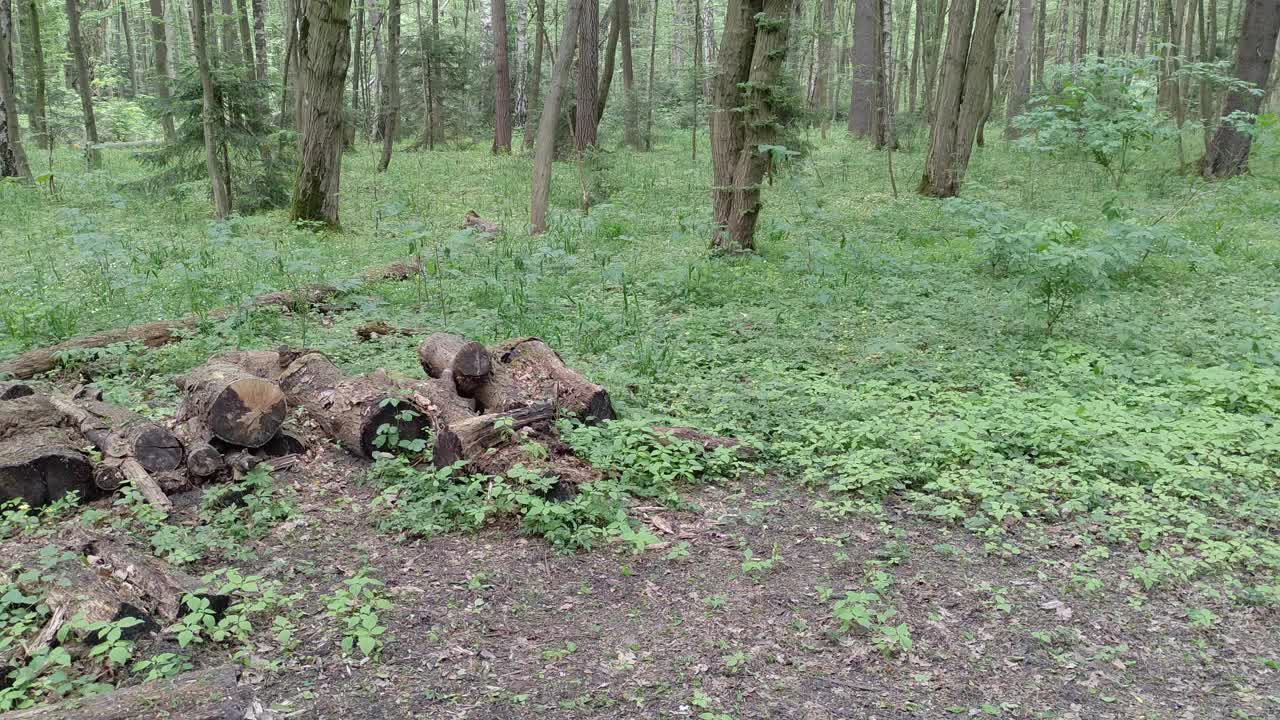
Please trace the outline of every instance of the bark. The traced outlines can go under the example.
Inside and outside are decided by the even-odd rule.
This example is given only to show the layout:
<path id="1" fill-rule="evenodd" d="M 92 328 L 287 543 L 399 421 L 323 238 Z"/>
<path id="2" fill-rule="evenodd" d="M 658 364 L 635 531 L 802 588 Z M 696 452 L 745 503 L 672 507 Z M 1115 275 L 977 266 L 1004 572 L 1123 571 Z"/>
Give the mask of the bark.
<path id="1" fill-rule="evenodd" d="M 874 124 L 875 145 L 877 149 L 892 148 L 897 145 L 894 136 L 893 123 L 895 108 L 893 72 L 892 31 L 892 0 L 880 0 L 877 21 L 879 32 L 879 41 L 876 70 L 876 96 L 877 112 Z"/>
<path id="2" fill-rule="evenodd" d="M 418 355 L 423 368 L 431 378 L 439 378 L 447 374 L 451 376 L 459 395 L 466 398 L 472 398 L 480 387 L 488 381 L 492 370 L 491 358 L 483 345 L 460 336 L 444 333 L 435 333 L 425 338 L 418 348 Z"/>
<path id="3" fill-rule="evenodd" d="M 380 432 L 384 428 L 394 428 L 400 441 L 410 441 L 425 437 L 430 427 L 430 417 L 426 410 L 411 401 L 400 399 L 398 389 L 383 375 L 373 374 L 361 377 L 347 376 L 321 353 L 309 353 L 293 361 L 280 375 L 280 385 L 291 403 L 303 407 L 328 435 L 350 452 L 363 458 L 371 458 L 374 452 L 383 449 L 380 443 Z"/>
<path id="4" fill-rule="evenodd" d="M 620 30 L 620 25 L 617 19 L 617 0 L 615 1 L 610 14 L 611 20 L 604 53 L 604 64 L 601 72 L 597 96 L 595 120 L 597 128 L 606 108 L 608 96 L 612 85 Z"/>
<path id="5" fill-rule="evenodd" d="M 1248 0 L 1244 6 L 1242 32 L 1237 49 L 1234 76 L 1258 88 L 1264 87 L 1270 73 L 1277 46 L 1277 36 L 1280 32 L 1280 4 L 1272 0 Z M 1216 129 L 1202 163 L 1205 178 L 1220 179 L 1237 176 L 1246 170 L 1252 141 L 1252 134 L 1239 130 L 1234 122 L 1224 121 Z M 1256 122 L 1256 116 L 1261 106 L 1262 96 L 1250 92 L 1236 90 L 1228 93 L 1220 116 L 1227 120 L 1237 113 L 1243 113 L 1249 124 Z"/>
<path id="6" fill-rule="evenodd" d="M 577 42 L 583 1 L 589 5 L 596 0 L 569 0 L 552 73 L 550 85 L 540 114 L 531 193 L 531 234 L 540 234 L 546 230 L 553 156 L 555 149 L 555 138 L 565 81 Z"/>
<path id="7" fill-rule="evenodd" d="M 1077 43 L 1074 58 L 1077 62 L 1082 62 L 1087 58 L 1088 52 L 1089 16 L 1089 0 L 1081 0 L 1080 13 L 1077 19 Z"/>
<path id="8" fill-rule="evenodd" d="M 711 245 L 718 251 L 736 252 L 754 250 L 754 231 L 760 208 L 760 185 L 771 166 L 771 154 L 763 148 L 778 145 L 778 104 L 781 100 L 780 74 L 784 66 L 789 28 L 787 0 L 731 0 L 727 13 L 712 125 L 712 140 L 714 173 L 713 202 L 715 228 Z"/>
<path id="9" fill-rule="evenodd" d="M 166 142 L 173 142 L 177 137 L 172 112 L 167 108 L 170 100 L 168 48 L 165 32 L 165 21 L 164 0 L 149 0 L 150 18 L 150 33 L 153 49 L 155 76 L 154 81 L 154 91 L 162 106 L 161 123 Z"/>
<path id="10" fill-rule="evenodd" d="M 101 167 L 101 153 L 93 148 L 99 141 L 91 93 L 90 77 L 81 28 L 80 15 L 80 0 L 65 0 L 66 13 L 68 22 L 68 43 L 75 70 L 75 81 L 81 107 L 85 136 L 86 158 L 91 169 Z"/>
<path id="11" fill-rule="evenodd" d="M 491 19 L 494 35 L 495 93 L 495 125 L 494 138 L 491 150 L 494 154 L 508 154 L 512 151 L 513 114 L 508 56 L 508 42 L 506 0 L 491 0 Z"/>
<path id="12" fill-rule="evenodd" d="M 647 98 L 646 121 L 644 136 L 645 150 L 653 150 L 653 111 L 655 103 L 654 92 L 655 85 L 657 22 L 659 0 L 653 0 L 651 37 L 646 94 Z"/>
<path id="13" fill-rule="evenodd" d="M 75 421 L 83 435 L 102 453 L 104 460 L 135 458 L 148 473 L 158 473 L 176 470 L 182 464 L 184 457 L 184 446 L 170 430 L 125 408 L 94 400 L 73 401 L 70 397 L 54 394 L 50 399 L 62 413 Z"/>
<path id="14" fill-rule="evenodd" d="M 42 38 L 40 11 L 41 3 L 36 0 L 19 0 L 25 10 L 24 20 L 24 36 L 28 48 L 25 72 L 30 79 L 29 124 L 34 144 L 44 150 L 52 147 L 52 139 L 49 133 L 48 124 L 46 73 L 45 59 Z"/>
<path id="15" fill-rule="evenodd" d="M 239 54 L 245 65 L 246 78 L 251 81 L 256 79 L 257 75 L 254 53 L 254 39 L 250 24 L 248 7 L 245 0 L 236 0 L 236 17 L 238 26 Z"/>
<path id="16" fill-rule="evenodd" d="M 263 82 L 267 80 L 268 69 L 267 46 L 265 23 L 265 5 L 264 0 L 252 0 L 254 45 L 255 53 L 255 74 L 258 81 Z"/>
<path id="17" fill-rule="evenodd" d="M 607 391 L 564 363 L 558 354 L 542 341 L 535 338 L 524 338 L 506 342 L 496 349 L 488 378 L 475 392 L 475 398 L 482 412 L 504 412 L 548 401 L 563 411 L 590 422 L 612 419 L 616 416 Z"/>
<path id="18" fill-rule="evenodd" d="M 1033 11 L 1032 0 L 1018 0 L 1018 23 L 1016 35 L 1016 45 L 1012 67 L 1008 100 L 1006 106 L 1006 126 L 1004 132 L 1006 138 L 1015 138 L 1020 136 L 1021 132 L 1014 124 L 1014 120 L 1022 113 L 1030 96 L 1031 76 L 1031 54 Z"/>
<path id="19" fill-rule="evenodd" d="M 82 443 L 68 430 L 60 428 L 36 428 L 0 441 L 0 504 L 17 498 L 32 507 L 39 507 L 55 501 L 72 492 L 78 493 L 81 499 L 93 499 L 97 494 L 93 469 L 87 457 L 77 449 Z M 0 404 L 7 412 L 18 399 Z"/>
<path id="20" fill-rule="evenodd" d="M 429 69 L 431 100 L 430 126 L 431 136 L 430 145 L 433 149 L 436 143 L 444 143 L 444 87 L 439 56 L 440 40 L 439 17 L 439 0 L 432 0 L 430 63 Z"/>
<path id="21" fill-rule="evenodd" d="M 581 0 L 582 16 L 577 26 L 578 38 L 578 58 L 575 103 L 576 101 L 574 132 L 575 150 L 580 154 L 597 144 L 596 108 L 598 99 L 599 65 L 598 33 L 599 19 L 599 0 Z"/>
<path id="22" fill-rule="evenodd" d="M 176 415 L 178 421 L 191 423 L 195 435 L 207 441 L 215 439 L 238 446 L 251 448 L 260 447 L 274 437 L 284 421 L 288 406 L 284 392 L 277 383 L 252 374 L 239 366 L 225 361 L 212 360 L 174 379 L 175 383 L 184 393 L 184 400 Z"/>
<path id="23" fill-rule="evenodd" d="M 213 83 L 206 39 L 208 35 L 205 22 L 207 15 L 206 0 L 192 0 L 194 24 L 193 35 L 195 52 L 202 91 L 202 121 L 206 166 L 210 178 L 215 217 L 221 221 L 231 215 L 232 201 L 231 182 L 226 154 L 226 145 L 223 108 Z"/>
<path id="24" fill-rule="evenodd" d="M 236 24 L 236 14 L 233 8 L 232 0 L 221 0 L 220 17 L 221 21 L 220 36 L 222 58 L 219 58 L 215 65 L 220 65 L 223 58 L 231 65 L 238 65 L 243 62 Z M 208 9 L 211 14 L 216 11 L 211 0 Z"/>
<path id="25" fill-rule="evenodd" d="M 813 96 L 814 102 L 811 106 L 811 111 L 817 115 L 824 134 L 828 126 L 831 114 L 829 106 L 829 85 L 833 67 L 832 57 L 833 35 L 835 28 L 835 0 L 822 0 L 821 25 L 818 30 L 817 67 Z"/>
<path id="26" fill-rule="evenodd" d="M 921 194 L 937 197 L 950 197 L 958 194 L 968 163 L 977 128 L 985 109 L 995 52 L 994 43 L 996 31 L 1005 7 L 1003 0 L 982 0 L 981 9 L 976 9 L 977 0 L 954 0 L 949 18 L 947 41 L 939 87 L 935 120 L 930 133 L 930 141 L 925 168 L 919 188 Z"/>
<path id="27" fill-rule="evenodd" d="M 938 0 L 937 11 L 929 22 L 925 32 L 925 39 L 923 48 L 924 78 L 924 101 L 926 117 L 931 124 L 933 122 L 938 68 L 939 51 L 944 24 L 946 4 L 947 0 Z"/>
<path id="28" fill-rule="evenodd" d="M 238 304 L 214 309 L 205 313 L 192 315 L 176 320 L 159 321 L 77 337 L 49 347 L 34 349 L 0 363 L 0 374 L 22 379 L 28 379 L 57 369 L 61 364 L 60 357 L 69 350 L 84 350 L 131 342 L 150 348 L 159 347 L 183 339 L 185 331 L 207 321 L 224 319 L 247 308 L 281 307 L 287 309 L 308 307 L 321 304 L 343 293 L 380 281 L 402 281 L 416 276 L 420 272 L 417 262 L 397 262 L 388 265 L 374 267 L 338 285 L 323 283 L 310 284 L 296 291 L 265 293 Z"/>
<path id="29" fill-rule="evenodd" d="M 386 60 L 382 71 L 381 118 L 382 151 L 377 170 L 384 173 L 389 166 L 399 125 L 400 105 L 399 65 L 401 27 L 401 0 L 387 0 L 387 39 Z"/>
<path id="30" fill-rule="evenodd" d="M 508 440 L 516 432 L 539 423 L 546 423 L 555 418 L 555 409 L 553 405 L 544 402 L 504 412 L 491 413 L 453 423 L 444 431 L 437 433 L 433 449 L 433 464 L 438 468 L 444 468 L 459 462 L 470 462 L 479 459 L 491 448 Z"/>
<path id="31" fill-rule="evenodd" d="M 121 32 L 124 38 L 127 67 L 128 97 L 136 97 L 138 90 L 137 71 L 135 51 L 133 40 L 132 29 L 130 25 L 127 7 L 128 2 L 121 2 L 119 7 L 120 13 L 119 17 Z"/>
<path id="32" fill-rule="evenodd" d="M 1097 46 L 1097 53 L 1098 57 L 1105 57 L 1107 36 L 1108 18 L 1110 11 L 1110 7 L 1109 0 L 1102 0 L 1100 11 Z"/>
<path id="33" fill-rule="evenodd" d="M 185 673 L 172 679 L 149 682 L 85 699 L 77 699 L 57 705 L 44 705 L 7 714 L 5 720 L 163 720 L 180 717 L 184 720 L 223 720 L 242 717 L 251 712 L 254 704 L 251 687 L 237 684 L 239 669 L 229 665 L 210 669 Z"/>
<path id="34" fill-rule="evenodd" d="M 535 0 L 535 17 L 534 50 L 531 71 L 528 78 L 528 86 L 526 91 L 528 106 L 531 111 L 527 117 L 525 126 L 523 130 L 522 145 L 523 149 L 527 151 L 533 144 L 536 133 L 531 132 L 528 123 L 528 118 L 533 116 L 532 111 L 537 108 L 540 97 L 545 31 L 545 0 Z"/>
<path id="35" fill-rule="evenodd" d="M 350 57 L 349 34 L 350 0 L 314 0 L 305 4 L 305 11 L 300 20 L 298 50 L 299 92 L 302 108 L 298 121 L 301 147 L 290 220 L 312 221 L 336 228 L 340 226 L 339 198 L 343 136 L 343 94 Z"/>
<path id="36" fill-rule="evenodd" d="M 912 34 L 912 40 L 908 87 L 908 113 L 915 114 L 919 87 L 918 80 L 922 37 L 924 30 L 924 0 L 916 0 L 915 13 L 915 30 Z"/>
<path id="37" fill-rule="evenodd" d="M 873 137 L 875 131 L 876 103 L 876 70 L 879 64 L 877 30 L 878 0 L 855 0 L 853 60 L 853 74 L 848 122 L 848 131 L 859 137 Z"/>
<path id="38" fill-rule="evenodd" d="M 12 63 L 15 56 L 13 50 L 13 21 L 10 0 L 0 0 L 0 177 L 16 177 L 31 181 L 31 172 L 21 143 L 14 70 Z"/>
<path id="39" fill-rule="evenodd" d="M 636 92 L 633 63 L 630 0 L 616 0 L 618 11 L 618 22 L 621 46 L 624 95 L 624 133 L 625 143 L 633 150 L 641 149 L 642 143 L 638 125 L 638 98 Z"/>
<path id="40" fill-rule="evenodd" d="M 1038 88 L 1044 87 L 1044 78 L 1046 54 L 1046 30 L 1047 0 L 1039 0 L 1038 10 L 1035 20 L 1036 35 L 1035 44 L 1035 51 L 1034 86 Z"/>

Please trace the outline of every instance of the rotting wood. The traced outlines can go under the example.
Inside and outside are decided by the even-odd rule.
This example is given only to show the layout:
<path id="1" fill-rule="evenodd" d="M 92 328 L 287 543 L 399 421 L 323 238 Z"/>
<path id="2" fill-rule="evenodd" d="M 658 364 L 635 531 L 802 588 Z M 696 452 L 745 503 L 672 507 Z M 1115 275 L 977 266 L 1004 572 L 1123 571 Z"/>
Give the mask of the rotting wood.
<path id="1" fill-rule="evenodd" d="M 459 395 L 469 398 L 474 397 L 477 390 L 488 381 L 492 370 L 492 361 L 486 348 L 478 342 L 468 340 L 462 336 L 446 333 L 434 333 L 422 341 L 418 348 L 419 360 L 425 372 L 432 378 L 439 378 L 447 372 L 451 374 Z"/>
<path id="2" fill-rule="evenodd" d="M 64 428 L 46 427 L 0 440 L 0 503 L 18 498 L 33 507 L 42 506 L 59 499 L 71 492 L 77 492 L 82 499 L 91 499 L 97 494 L 93 468 L 87 457 L 78 450 L 80 444 L 70 431 Z"/>
<path id="3" fill-rule="evenodd" d="M 442 468 L 460 461 L 473 461 L 490 448 L 511 438 L 514 433 L 540 422 L 550 421 L 555 415 L 555 407 L 550 403 L 541 403 L 506 412 L 490 413 L 454 423 L 445 431 L 437 431 L 432 458 L 434 466 Z"/>
<path id="4" fill-rule="evenodd" d="M 475 396 L 484 412 L 502 412 L 550 400 L 559 408 L 588 422 L 595 422 L 614 419 L 616 415 L 607 391 L 603 387 L 592 382 L 577 370 L 565 364 L 558 354 L 539 338 L 522 338 L 506 342 L 493 352 L 494 362 L 490 380 L 477 389 Z"/>
<path id="5" fill-rule="evenodd" d="M 80 698 L 56 705 L 44 705 L 5 714 L 3 720 L 175 720 L 224 720 L 244 718 L 254 703 L 250 686 L 238 684 L 239 670 L 234 666 L 228 665 L 204 670 L 188 672 L 171 679 L 154 681 L 87 698 Z"/>

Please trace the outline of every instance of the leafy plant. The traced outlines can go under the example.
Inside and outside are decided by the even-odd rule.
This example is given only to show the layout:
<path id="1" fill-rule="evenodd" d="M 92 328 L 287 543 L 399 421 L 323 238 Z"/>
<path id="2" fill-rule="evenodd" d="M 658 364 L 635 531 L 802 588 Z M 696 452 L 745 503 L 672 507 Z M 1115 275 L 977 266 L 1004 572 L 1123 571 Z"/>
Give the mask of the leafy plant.
<path id="1" fill-rule="evenodd" d="M 326 615 L 339 623 L 342 635 L 339 645 L 344 655 L 350 655 L 357 649 L 366 657 L 377 659 L 380 655 L 385 641 L 387 628 L 380 624 L 379 613 L 392 608 L 392 603 L 380 591 L 384 584 L 380 581 L 367 575 L 367 570 L 362 570 L 354 576 L 344 580 L 342 586 L 325 599 Z"/>

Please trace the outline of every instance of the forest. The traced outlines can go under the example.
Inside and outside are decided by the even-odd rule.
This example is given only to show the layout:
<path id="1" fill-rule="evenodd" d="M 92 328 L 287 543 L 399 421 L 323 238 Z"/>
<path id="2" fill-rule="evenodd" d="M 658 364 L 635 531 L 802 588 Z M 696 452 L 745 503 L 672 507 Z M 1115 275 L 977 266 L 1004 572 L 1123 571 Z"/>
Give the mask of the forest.
<path id="1" fill-rule="evenodd" d="M 287 718 L 507 718 L 1265 720 L 1280 710 L 1280 0 L 412 0 L 0 0 L 0 498 L 0 720 L 283 720 Z"/>

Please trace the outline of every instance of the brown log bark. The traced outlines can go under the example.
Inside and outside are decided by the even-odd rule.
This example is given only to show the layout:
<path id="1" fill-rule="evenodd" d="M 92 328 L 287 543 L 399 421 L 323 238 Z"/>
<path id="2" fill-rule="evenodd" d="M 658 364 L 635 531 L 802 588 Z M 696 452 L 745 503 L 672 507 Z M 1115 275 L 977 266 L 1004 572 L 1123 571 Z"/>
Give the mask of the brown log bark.
<path id="1" fill-rule="evenodd" d="M 380 427 L 387 426 L 394 427 L 400 440 L 414 440 L 424 437 L 430 425 L 430 418 L 425 409 L 402 397 L 399 389 L 379 375 L 356 377 L 347 376 L 321 353 L 309 353 L 292 362 L 280 376 L 280 384 L 292 404 L 303 406 L 325 432 L 351 453 L 368 458 L 381 449 L 377 441 Z M 412 417 L 404 419 L 401 414 L 407 410 Z"/>
<path id="2" fill-rule="evenodd" d="M 52 428 L 69 428 L 73 427 L 51 402 L 47 396 L 39 394 L 32 394 L 9 399 L 0 404 L 0 440 L 5 440 L 31 431 Z"/>
<path id="3" fill-rule="evenodd" d="M 253 448 L 263 445 L 276 434 L 284 420 L 288 406 L 283 389 L 273 381 L 255 376 L 238 366 L 227 362 L 213 360 L 176 378 L 175 383 L 186 395 L 177 413 L 180 422 L 195 422 L 205 440 L 215 438 L 237 446 Z"/>
<path id="4" fill-rule="evenodd" d="M 550 401 L 558 408 L 588 421 L 605 421 L 616 417 L 607 391 L 564 363 L 557 353 L 537 338 L 525 338 L 506 342 L 495 350 L 490 379 L 476 391 L 475 398 L 484 412 L 503 412 Z"/>
<path id="5" fill-rule="evenodd" d="M 297 291 L 279 291 L 258 296 L 242 304 L 215 309 L 201 316 L 193 315 L 177 320 L 153 322 L 79 337 L 49 347 L 32 350 L 0 363 L 0 374 L 25 379 L 54 370 L 60 365 L 59 355 L 69 350 L 93 349 L 126 342 L 138 342 L 150 349 L 183 339 L 178 331 L 194 327 L 207 320 L 223 319 L 238 311 L 244 306 L 255 307 L 316 305 L 361 285 L 385 280 L 398 281 L 413 277 L 417 272 L 418 265 L 413 262 L 397 262 L 389 265 L 372 268 L 351 281 L 342 284 L 347 290 L 340 290 L 339 286 L 319 283 L 306 286 Z"/>
<path id="6" fill-rule="evenodd" d="M 237 684 L 239 670 L 234 665 L 185 673 L 172 679 L 154 681 L 85 699 L 78 699 L 57 705 L 45 705 L 6 714 L 4 720 L 174 720 L 224 720 L 244 717 L 253 703 L 251 687 Z"/>
<path id="7" fill-rule="evenodd" d="M 452 375 L 446 370 L 440 377 L 423 380 L 381 370 L 370 374 L 378 383 L 386 383 L 403 391 L 416 406 L 426 411 L 431 427 L 438 432 L 458 422 L 472 418 L 478 414 L 475 401 L 459 395 Z"/>
<path id="8" fill-rule="evenodd" d="M 450 373 L 460 396 L 467 398 L 473 398 L 477 390 L 488 381 L 492 370 L 492 363 L 488 352 L 483 345 L 460 336 L 444 333 L 435 333 L 423 340 L 418 349 L 418 355 L 423 369 L 431 378 L 439 378 L 446 373 Z"/>
<path id="9" fill-rule="evenodd" d="M 59 499 L 71 492 L 77 492 L 82 499 L 91 499 L 97 495 L 93 469 L 88 459 L 78 449 L 80 444 L 72 433 L 62 428 L 44 427 L 0 440 L 0 503 L 19 498 L 34 508 Z M 6 401 L 6 409 L 14 403 L 20 401 Z"/>
<path id="10" fill-rule="evenodd" d="M 1276 51 L 1277 37 L 1280 32 L 1280 4 L 1272 0 L 1249 0 L 1245 6 L 1243 28 L 1236 54 L 1235 77 L 1259 88 L 1265 87 Z M 1215 132 L 1202 163 L 1204 177 L 1212 179 L 1223 179 L 1242 174 L 1247 168 L 1252 141 L 1252 135 L 1239 129 L 1231 122 L 1222 122 Z M 1261 107 L 1262 96 L 1246 91 L 1234 90 L 1227 95 L 1220 117 L 1229 118 L 1234 114 L 1256 115 Z M 1247 123 L 1252 124 L 1257 120 L 1251 119 Z"/>
<path id="11" fill-rule="evenodd" d="M 474 461 L 490 448 L 511 438 L 512 434 L 537 423 L 547 422 L 554 419 L 556 410 L 552 403 L 539 403 L 504 412 L 490 413 L 454 423 L 446 430 L 437 432 L 433 452 L 433 462 L 436 467 L 443 468 L 460 461 Z"/>

